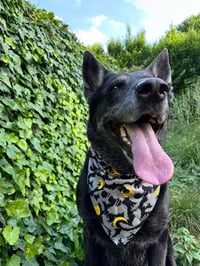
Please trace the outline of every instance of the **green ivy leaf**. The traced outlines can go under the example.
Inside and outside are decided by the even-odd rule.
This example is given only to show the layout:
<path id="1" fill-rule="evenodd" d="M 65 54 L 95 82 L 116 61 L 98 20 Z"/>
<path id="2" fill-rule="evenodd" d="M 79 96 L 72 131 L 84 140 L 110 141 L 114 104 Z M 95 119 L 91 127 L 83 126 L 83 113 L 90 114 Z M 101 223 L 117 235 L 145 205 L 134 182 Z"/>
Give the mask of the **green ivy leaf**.
<path id="1" fill-rule="evenodd" d="M 4 148 L 6 145 L 6 138 L 7 136 L 5 132 L 0 132 L 0 146 Z"/>
<path id="2" fill-rule="evenodd" d="M 42 237 L 40 236 L 36 238 L 33 242 L 34 243 L 28 243 L 28 241 L 25 245 L 24 250 L 25 258 L 29 259 L 33 257 L 42 253 L 44 248 L 44 246 L 42 242 Z"/>
<path id="3" fill-rule="evenodd" d="M 21 140 L 17 141 L 17 145 L 24 151 L 26 151 L 28 147 L 27 142 L 23 139 L 19 139 Z"/>
<path id="4" fill-rule="evenodd" d="M 20 150 L 13 144 L 9 144 L 7 147 L 6 153 L 11 160 L 16 160 L 18 152 L 19 154 L 20 152 Z"/>
<path id="5" fill-rule="evenodd" d="M 47 216 L 46 221 L 49 226 L 53 224 L 54 223 L 58 223 L 59 221 L 59 214 L 55 209 L 55 207 L 53 207 L 47 212 Z"/>
<path id="6" fill-rule="evenodd" d="M 20 258 L 20 257 L 14 254 L 10 257 L 10 258 L 6 260 L 6 266 L 20 266 L 21 259 Z"/>
<path id="7" fill-rule="evenodd" d="M 3 193 L 0 192 L 0 207 L 4 207 L 5 206 L 5 202 L 4 198 L 5 198 Z"/>
<path id="8" fill-rule="evenodd" d="M 12 176 L 16 175 L 15 174 L 15 170 L 11 164 L 5 159 L 1 159 L 3 160 L 0 160 L 0 169 L 1 167 L 4 171 Z"/>
<path id="9" fill-rule="evenodd" d="M 12 143 L 16 143 L 19 139 L 17 135 L 13 132 L 9 134 L 8 133 L 7 139 L 8 137 L 8 141 Z"/>
<path id="10" fill-rule="evenodd" d="M 0 189 L 1 193 L 11 195 L 15 192 L 15 189 L 12 183 L 8 182 L 5 178 L 1 178 L 0 181 Z"/>
<path id="11" fill-rule="evenodd" d="M 14 46 L 14 40 L 10 37 L 5 37 L 5 40 L 8 45 L 12 47 Z"/>
<path id="12" fill-rule="evenodd" d="M 24 237 L 24 238 L 27 242 L 28 243 L 32 244 L 34 242 L 35 238 L 35 236 L 28 234 L 27 233 Z"/>
<path id="13" fill-rule="evenodd" d="M 7 225 L 3 230 L 3 235 L 5 239 L 9 244 L 10 245 L 14 245 L 17 241 L 19 238 L 20 231 L 20 227 L 16 226 L 12 227 L 11 225 Z"/>
<path id="14" fill-rule="evenodd" d="M 10 216 L 14 216 L 18 219 L 24 218 L 29 216 L 30 214 L 28 203 L 26 199 L 18 199 L 16 200 L 10 201 L 6 206 L 6 210 L 8 215 Z"/>
<path id="15" fill-rule="evenodd" d="M 1 70 L 0 75 L 0 80 L 10 88 L 12 87 L 10 81 L 8 74 L 6 72 L 2 72 Z M 3 57 L 6 58 L 6 56 Z"/>
<path id="16" fill-rule="evenodd" d="M 35 151 L 42 152 L 42 148 L 41 148 L 39 140 L 36 138 L 35 137 L 32 141 L 33 147 L 37 150 Z"/>
<path id="17" fill-rule="evenodd" d="M 25 188 L 27 184 L 27 182 L 26 171 L 22 170 L 18 171 L 17 172 L 13 178 L 16 184 L 19 186 L 20 190 L 25 197 Z M 28 179 L 29 181 L 29 178 Z"/>

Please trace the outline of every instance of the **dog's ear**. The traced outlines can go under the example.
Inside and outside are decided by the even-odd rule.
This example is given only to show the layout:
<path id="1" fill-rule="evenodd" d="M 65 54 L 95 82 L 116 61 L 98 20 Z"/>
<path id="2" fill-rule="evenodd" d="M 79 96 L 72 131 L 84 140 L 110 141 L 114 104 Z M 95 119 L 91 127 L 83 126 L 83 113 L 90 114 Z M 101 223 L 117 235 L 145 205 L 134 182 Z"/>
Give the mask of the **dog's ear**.
<path id="1" fill-rule="evenodd" d="M 146 70 L 151 72 L 153 75 L 154 76 L 162 79 L 168 83 L 169 84 L 171 84 L 171 68 L 170 68 L 168 52 L 167 47 L 160 52 L 160 53 L 154 60 L 146 69 Z"/>
<path id="2" fill-rule="evenodd" d="M 87 98 L 88 98 L 95 92 L 97 88 L 101 86 L 103 82 L 104 76 L 108 71 L 94 56 L 93 54 L 88 51 L 85 51 L 84 53 L 83 60 L 82 73 L 84 85 L 84 93 L 86 97 Z"/>

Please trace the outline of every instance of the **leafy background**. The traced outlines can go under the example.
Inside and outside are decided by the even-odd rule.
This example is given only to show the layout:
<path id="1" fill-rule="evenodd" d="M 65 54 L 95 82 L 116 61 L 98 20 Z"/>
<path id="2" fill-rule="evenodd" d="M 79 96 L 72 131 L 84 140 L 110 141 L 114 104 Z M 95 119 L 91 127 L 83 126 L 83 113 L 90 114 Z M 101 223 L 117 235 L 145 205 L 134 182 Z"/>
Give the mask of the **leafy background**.
<path id="1" fill-rule="evenodd" d="M 148 44 L 145 39 L 145 32 L 139 32 L 137 36 L 132 36 L 131 29 L 128 25 L 125 38 L 109 40 L 106 51 L 98 44 L 88 47 L 84 47 L 69 30 L 67 25 L 56 19 L 53 13 L 48 13 L 43 9 L 39 9 L 27 2 L 20 0 L 0 0 L 0 167 L 0 266 L 16 266 L 20 265 L 29 266 L 45 265 L 72 266 L 82 265 L 83 259 L 82 242 L 82 225 L 76 209 L 75 198 L 75 188 L 88 144 L 86 137 L 87 106 L 82 91 L 81 68 L 83 50 L 88 49 L 94 53 L 109 69 L 116 71 L 132 71 L 145 66 L 165 47 L 169 48 L 174 85 L 175 99 L 173 103 L 169 128 L 169 133 L 165 147 L 175 163 L 175 174 L 170 184 L 170 201 L 171 230 L 174 240 L 178 266 L 200 266 L 200 247 L 199 243 L 200 235 L 200 174 L 199 170 L 200 148 L 200 130 L 199 126 L 200 118 L 200 66 L 199 62 L 200 54 L 199 44 L 200 40 L 200 15 L 190 17 L 177 26 L 172 26 L 168 31 L 157 43 Z"/>
<path id="2" fill-rule="evenodd" d="M 80 46 L 73 34 L 69 33 L 68 26 L 55 19 L 53 13 L 48 13 L 44 10 L 37 10 L 34 6 L 20 0 L 2 0 L 0 4 L 0 32 L 0 92 L 0 195 L 0 259 L 1 265 L 55 265 L 76 265 L 82 257 L 80 234 L 80 220 L 75 207 L 75 181 L 77 180 L 85 153 L 86 144 L 85 129 L 86 109 L 81 89 L 81 62 L 82 58 Z"/>

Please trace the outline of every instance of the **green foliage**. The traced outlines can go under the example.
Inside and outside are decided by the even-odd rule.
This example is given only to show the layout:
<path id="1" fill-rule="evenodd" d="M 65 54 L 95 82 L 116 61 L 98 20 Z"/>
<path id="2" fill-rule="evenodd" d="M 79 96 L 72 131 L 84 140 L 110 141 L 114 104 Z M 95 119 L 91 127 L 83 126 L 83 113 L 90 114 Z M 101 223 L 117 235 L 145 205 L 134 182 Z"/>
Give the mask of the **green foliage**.
<path id="1" fill-rule="evenodd" d="M 200 245 L 196 239 L 190 233 L 186 228 L 182 227 L 178 229 L 176 234 L 173 237 L 174 245 L 177 255 L 177 265 L 180 266 L 189 266 L 187 265 L 194 266 L 198 266 L 200 263 Z"/>
<path id="2" fill-rule="evenodd" d="M 177 255 L 177 265 L 180 266 L 192 265 L 191 266 L 199 265 L 200 259 L 199 247 L 200 223 L 200 207 L 199 203 L 200 199 L 200 175 L 199 171 L 200 149 L 200 130 L 199 126 L 200 118 L 199 100 L 200 94 L 200 83 L 194 81 L 194 83 L 189 82 L 186 89 L 186 93 L 176 96 L 172 104 L 168 136 L 166 140 L 165 147 L 168 153 L 172 159 L 175 165 L 175 172 L 170 184 L 170 227 L 173 234 L 175 248 Z"/>
<path id="3" fill-rule="evenodd" d="M 190 80 L 186 83 L 187 87 L 184 93 L 183 92 L 178 95 L 174 98 L 172 109 L 172 111 L 173 119 L 180 122 L 184 122 L 187 125 L 194 122 L 198 121 L 200 118 L 200 78 L 196 79 L 198 80 Z"/>
<path id="4" fill-rule="evenodd" d="M 115 72 L 119 71 L 119 68 L 116 59 L 111 56 L 107 53 L 104 52 L 103 48 L 100 44 L 96 43 L 95 44 L 88 46 L 84 47 L 84 50 L 87 50 L 94 54 L 99 61 L 108 69 Z"/>
<path id="5" fill-rule="evenodd" d="M 97 56 L 98 54 L 98 56 L 102 56 L 104 54 L 104 50 L 101 44 L 97 43 L 94 44 L 86 47 L 86 49 L 87 49 Z"/>
<path id="6" fill-rule="evenodd" d="M 107 46 L 108 52 L 108 53 L 116 59 L 117 59 L 120 68 L 127 70 L 127 69 L 132 70 L 134 70 L 139 67 L 143 67 L 147 62 L 147 60 L 151 54 L 151 52 L 150 45 L 147 44 L 145 38 L 145 32 L 143 31 L 139 32 L 136 37 L 133 37 L 132 35 L 130 26 L 127 26 L 127 34 L 124 39 L 120 40 L 121 39 L 113 40 L 115 39 L 110 40 Z"/>
<path id="7" fill-rule="evenodd" d="M 188 18 L 185 19 L 181 24 L 177 26 L 178 31 L 185 32 L 191 31 L 195 31 L 199 32 L 200 30 L 200 13 L 197 15 L 193 15 Z"/>
<path id="8" fill-rule="evenodd" d="M 12 266 L 25 265 L 44 265 L 73 266 L 80 265 L 83 257 L 82 244 L 81 224 L 75 205 L 75 187 L 85 154 L 87 142 L 85 135 L 86 107 L 81 88 L 81 47 L 74 36 L 63 23 L 55 18 L 53 13 L 48 13 L 44 10 L 39 10 L 30 4 L 21 0 L 1 0 L 0 6 L 0 124 L 0 265 Z M 200 91 L 199 82 L 192 84 L 200 72 L 198 59 L 200 55 L 199 44 L 199 16 L 190 18 L 177 27 L 172 27 L 166 35 L 157 43 L 153 45 L 146 44 L 145 33 L 141 32 L 133 39 L 130 26 L 124 39 L 111 40 L 108 45 L 108 54 L 103 52 L 101 46 L 97 45 L 88 48 L 110 69 L 117 71 L 119 67 L 133 70 L 150 62 L 162 48 L 169 47 L 175 91 L 179 93 L 179 97 L 175 98 L 172 108 L 173 113 L 169 136 L 167 140 L 166 147 L 176 166 L 175 175 L 171 182 L 171 209 L 172 230 L 175 234 L 175 245 L 180 265 L 199 265 L 199 244 L 187 231 L 178 228 L 186 225 L 192 233 L 199 236 L 199 182 L 200 138 L 199 134 L 200 100 Z M 183 88 L 188 88 L 183 93 Z"/>
<path id="9" fill-rule="evenodd" d="M 173 101 L 172 106 L 171 112 L 172 114 L 168 137 L 167 136 L 166 147 L 171 155 L 176 165 L 181 167 L 187 170 L 190 169 L 194 169 L 198 167 L 200 159 L 200 128 L 199 124 L 200 118 L 200 84 L 199 80 L 193 84 L 188 85 L 186 92 L 176 96 Z"/>
<path id="10" fill-rule="evenodd" d="M 200 192 L 197 188 L 190 186 L 184 184 L 184 181 L 183 184 L 177 184 L 173 186 L 171 184 L 170 191 L 170 219 L 171 231 L 176 232 L 178 228 L 183 227 L 184 227 L 188 228 L 193 235 L 198 236 L 200 233 L 200 208 L 199 204 L 200 200 L 200 196 L 199 192 Z M 190 178 L 190 176 L 187 177 Z"/>
<path id="11" fill-rule="evenodd" d="M 165 47 L 169 48 L 170 56 L 170 63 L 172 67 L 173 72 L 172 73 L 173 81 L 173 85 L 176 92 L 180 92 L 187 87 L 187 81 L 195 78 L 199 76 L 200 70 L 199 59 L 200 55 L 199 44 L 200 40 L 200 36 L 199 31 L 195 31 L 191 30 L 187 32 L 181 32 L 177 30 L 174 26 L 160 41 L 154 48 L 154 54 L 158 54 L 156 53 Z"/>
<path id="12" fill-rule="evenodd" d="M 75 186 L 84 157 L 86 146 L 85 128 L 86 110 L 81 88 L 81 47 L 74 36 L 62 22 L 55 19 L 53 13 L 48 13 L 44 10 L 38 10 L 30 4 L 21 0 L 1 0 L 0 5 L 0 58 L 0 196 L 0 265 L 63 265 L 67 266 L 79 264 L 83 256 L 80 220 L 75 205 Z"/>
<path id="13" fill-rule="evenodd" d="M 188 86 L 185 94 L 182 94 L 176 97 L 173 102 L 171 111 L 172 115 L 170 123 L 169 132 L 168 136 L 166 140 L 165 147 L 170 155 L 175 165 L 175 173 L 170 185 L 170 195 L 171 203 L 170 207 L 171 215 L 171 227 L 173 232 L 176 232 L 177 228 L 186 226 L 193 235 L 200 235 L 200 225 L 199 192 L 200 179 L 199 178 L 200 142 L 200 126 L 199 128 L 200 112 L 199 98 L 200 96 L 200 85 L 199 81 Z"/>
<path id="14" fill-rule="evenodd" d="M 193 80 L 198 78 L 200 71 L 200 63 L 199 65 L 200 51 L 199 47 L 200 39 L 200 13 L 196 16 L 192 16 L 183 21 L 179 26 L 171 26 L 164 36 L 157 42 L 153 44 L 149 44 L 146 40 L 144 31 L 139 32 L 136 36 L 132 36 L 131 30 L 130 26 L 127 26 L 127 33 L 125 37 L 121 39 L 120 38 L 112 39 L 109 41 L 107 46 L 108 54 L 114 57 L 117 61 L 118 66 L 123 70 L 137 70 L 137 69 L 148 65 L 157 55 L 163 48 L 167 47 L 170 55 L 170 61 L 172 68 L 172 79 L 175 92 L 179 93 L 185 90 L 188 85 L 188 80 Z"/>

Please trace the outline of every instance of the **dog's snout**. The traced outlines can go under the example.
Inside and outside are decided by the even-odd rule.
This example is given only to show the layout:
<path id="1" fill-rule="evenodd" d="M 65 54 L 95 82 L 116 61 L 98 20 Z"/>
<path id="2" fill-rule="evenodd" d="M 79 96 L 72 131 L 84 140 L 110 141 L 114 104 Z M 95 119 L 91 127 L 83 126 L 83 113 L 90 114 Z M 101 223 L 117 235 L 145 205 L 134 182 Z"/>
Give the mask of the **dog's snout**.
<path id="1" fill-rule="evenodd" d="M 136 87 L 136 91 L 137 95 L 144 98 L 155 97 L 160 99 L 160 100 L 164 98 L 169 91 L 169 88 L 166 82 L 163 80 L 159 78 L 147 78 L 139 82 L 139 83 Z"/>

